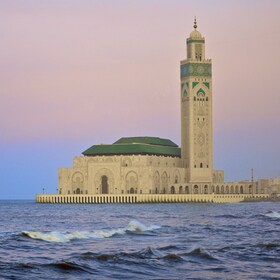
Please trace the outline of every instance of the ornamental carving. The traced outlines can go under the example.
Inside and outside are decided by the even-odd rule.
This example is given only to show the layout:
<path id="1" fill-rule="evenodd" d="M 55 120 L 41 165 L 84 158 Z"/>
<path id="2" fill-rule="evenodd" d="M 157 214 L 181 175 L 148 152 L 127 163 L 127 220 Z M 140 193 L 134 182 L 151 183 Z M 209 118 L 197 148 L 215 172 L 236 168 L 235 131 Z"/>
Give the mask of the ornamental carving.
<path id="1" fill-rule="evenodd" d="M 130 193 L 132 193 L 136 192 L 136 191 L 138 187 L 138 176 L 135 171 L 131 171 L 127 173 L 126 178 L 126 189 L 130 191 Z"/>
<path id="2" fill-rule="evenodd" d="M 197 138 L 197 141 L 200 146 L 202 146 L 205 142 L 205 138 L 204 134 L 200 133 Z"/>

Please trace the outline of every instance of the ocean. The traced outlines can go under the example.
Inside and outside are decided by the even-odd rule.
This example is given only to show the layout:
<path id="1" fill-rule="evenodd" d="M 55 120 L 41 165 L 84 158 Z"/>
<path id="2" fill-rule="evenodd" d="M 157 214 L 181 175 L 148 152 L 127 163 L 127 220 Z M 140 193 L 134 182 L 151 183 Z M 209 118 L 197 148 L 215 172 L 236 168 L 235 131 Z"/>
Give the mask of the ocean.
<path id="1" fill-rule="evenodd" d="M 176 204 L 37 204 L 33 201 L 0 201 L 0 279 L 150 279 L 280 279 L 280 202 L 273 202 L 222 204 L 192 203 Z"/>

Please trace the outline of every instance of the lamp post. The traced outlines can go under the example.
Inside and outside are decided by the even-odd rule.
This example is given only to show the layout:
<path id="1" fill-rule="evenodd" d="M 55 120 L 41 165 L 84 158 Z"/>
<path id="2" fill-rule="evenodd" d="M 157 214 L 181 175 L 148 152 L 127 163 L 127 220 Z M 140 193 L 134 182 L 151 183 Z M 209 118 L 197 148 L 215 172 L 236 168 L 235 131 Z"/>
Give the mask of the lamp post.
<path id="1" fill-rule="evenodd" d="M 254 195 L 254 190 L 253 186 L 254 182 L 254 170 L 253 167 L 251 171 L 252 171 L 251 181 L 252 191 L 252 195 Z"/>

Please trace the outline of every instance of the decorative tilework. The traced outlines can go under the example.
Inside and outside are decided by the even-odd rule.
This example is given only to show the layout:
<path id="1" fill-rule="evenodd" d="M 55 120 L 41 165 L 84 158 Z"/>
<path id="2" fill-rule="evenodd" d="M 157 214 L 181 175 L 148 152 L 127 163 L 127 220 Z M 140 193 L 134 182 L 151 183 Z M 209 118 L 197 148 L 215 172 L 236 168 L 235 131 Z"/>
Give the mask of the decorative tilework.
<path id="1" fill-rule="evenodd" d="M 205 96 L 205 93 L 201 87 L 197 92 L 197 95 L 202 94 Z"/>
<path id="2" fill-rule="evenodd" d="M 211 68 L 211 63 L 187 63 L 182 65 L 181 66 L 181 78 L 193 76 L 202 77 L 211 77 L 212 73 Z"/>
<path id="3" fill-rule="evenodd" d="M 203 82 L 203 83 L 209 90 L 210 86 L 209 82 Z"/>
<path id="4" fill-rule="evenodd" d="M 203 39 L 190 39 L 188 38 L 186 43 L 188 44 L 193 43 L 205 43 L 205 40 Z"/>
<path id="5" fill-rule="evenodd" d="M 193 88 L 198 84 L 200 83 L 198 82 L 192 82 L 192 88 Z"/>

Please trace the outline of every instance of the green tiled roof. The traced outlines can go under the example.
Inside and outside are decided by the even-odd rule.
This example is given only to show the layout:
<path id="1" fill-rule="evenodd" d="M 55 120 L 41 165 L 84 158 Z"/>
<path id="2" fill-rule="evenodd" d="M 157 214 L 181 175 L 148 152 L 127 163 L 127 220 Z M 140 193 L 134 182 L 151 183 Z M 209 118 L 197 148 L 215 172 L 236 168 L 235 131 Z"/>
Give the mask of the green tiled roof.
<path id="1" fill-rule="evenodd" d="M 164 146 L 179 147 L 175 143 L 168 139 L 164 139 L 156 137 L 124 137 L 113 143 L 116 144 L 146 144 L 155 145 Z"/>
<path id="2" fill-rule="evenodd" d="M 82 153 L 85 156 L 115 155 L 158 155 L 176 157 L 180 157 L 181 151 L 179 147 L 174 143 L 170 140 L 153 137 L 129 137 L 125 138 L 122 138 L 112 144 L 106 145 L 94 145 Z"/>

